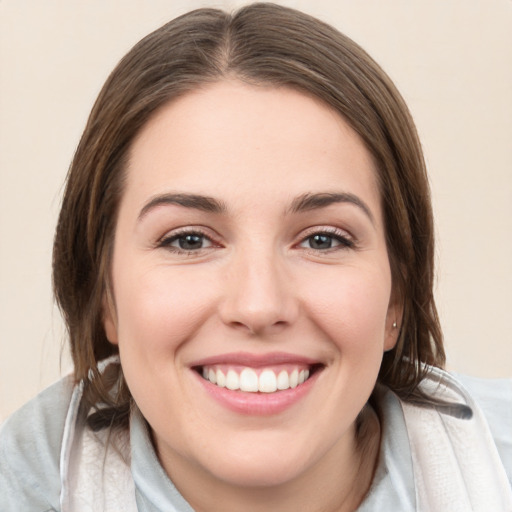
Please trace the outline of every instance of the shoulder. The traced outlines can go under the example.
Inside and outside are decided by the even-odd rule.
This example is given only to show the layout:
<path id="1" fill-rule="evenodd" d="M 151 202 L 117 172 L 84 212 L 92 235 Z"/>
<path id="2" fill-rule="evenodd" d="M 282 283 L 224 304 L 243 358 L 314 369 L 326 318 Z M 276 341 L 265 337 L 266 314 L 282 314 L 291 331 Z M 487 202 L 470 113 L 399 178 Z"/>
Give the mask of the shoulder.
<path id="1" fill-rule="evenodd" d="M 65 422 L 73 388 L 73 382 L 70 377 L 66 377 L 45 390 L 8 418 L 0 427 L 0 509 L 4 512 L 23 510 L 29 512 L 59 510 L 60 480 L 60 454 Z"/>
<path id="2" fill-rule="evenodd" d="M 470 394 L 482 411 L 486 419 L 500 456 L 510 481 L 512 482 L 512 378 L 496 379 L 488 379 L 464 376 L 456 374 L 455 377 Z"/>

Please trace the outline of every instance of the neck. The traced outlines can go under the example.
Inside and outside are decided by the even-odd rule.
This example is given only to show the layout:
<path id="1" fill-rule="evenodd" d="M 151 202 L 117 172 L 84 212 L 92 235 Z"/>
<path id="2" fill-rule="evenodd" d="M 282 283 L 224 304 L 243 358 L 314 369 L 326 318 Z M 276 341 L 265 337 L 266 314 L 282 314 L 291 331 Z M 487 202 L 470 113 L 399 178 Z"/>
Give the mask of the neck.
<path id="1" fill-rule="evenodd" d="M 198 475 L 197 468 L 191 468 L 176 459 L 170 464 L 163 464 L 176 487 L 196 512 L 210 512 L 218 509 L 217 504 L 221 503 L 223 512 L 232 512 L 242 510 L 249 512 L 260 512 L 277 509 L 281 512 L 295 512 L 299 510 L 330 512 L 351 512 L 357 509 L 370 488 L 377 462 L 380 443 L 380 425 L 376 414 L 370 406 L 366 406 L 360 414 L 357 431 L 355 427 L 349 434 L 351 439 L 340 446 L 336 446 L 312 467 L 292 480 L 277 485 L 265 486 L 238 486 L 219 480 L 208 474 Z"/>

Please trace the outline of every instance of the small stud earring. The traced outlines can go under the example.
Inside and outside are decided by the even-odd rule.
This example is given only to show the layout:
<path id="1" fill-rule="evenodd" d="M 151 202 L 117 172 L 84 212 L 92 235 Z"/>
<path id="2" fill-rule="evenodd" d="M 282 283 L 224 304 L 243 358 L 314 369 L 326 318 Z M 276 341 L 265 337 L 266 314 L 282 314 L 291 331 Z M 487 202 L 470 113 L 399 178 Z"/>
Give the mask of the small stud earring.
<path id="1" fill-rule="evenodd" d="M 396 329 L 397 327 L 397 323 L 395 320 L 392 325 L 393 329 Z"/>

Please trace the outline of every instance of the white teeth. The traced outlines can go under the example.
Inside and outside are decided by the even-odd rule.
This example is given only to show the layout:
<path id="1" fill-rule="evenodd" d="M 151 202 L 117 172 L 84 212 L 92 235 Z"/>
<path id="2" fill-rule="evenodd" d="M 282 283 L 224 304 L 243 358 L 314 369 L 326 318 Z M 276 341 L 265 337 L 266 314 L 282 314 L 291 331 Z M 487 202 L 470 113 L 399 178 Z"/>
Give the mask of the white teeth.
<path id="1" fill-rule="evenodd" d="M 275 392 L 277 389 L 277 381 L 275 373 L 271 370 L 264 370 L 260 375 L 259 380 L 259 384 L 258 388 L 260 392 L 269 393 Z"/>
<path id="2" fill-rule="evenodd" d="M 229 369 L 226 374 L 222 369 L 212 367 L 202 367 L 202 377 L 219 387 L 225 387 L 231 390 L 239 390 L 245 392 L 251 392 L 272 393 L 292 388 L 292 389 L 305 382 L 309 377 L 310 373 L 309 369 L 305 369 L 299 370 L 297 367 L 290 372 L 283 369 L 276 375 L 275 371 L 271 369 L 265 369 L 258 375 L 257 371 L 248 367 L 244 368 L 240 373 L 234 369 Z"/>
<path id="3" fill-rule="evenodd" d="M 235 390 L 239 389 L 239 377 L 237 373 L 233 370 L 229 370 L 227 373 L 226 378 L 226 388 L 230 389 L 231 390 Z"/>
<path id="4" fill-rule="evenodd" d="M 226 379 L 224 374 L 219 368 L 216 372 L 216 382 L 217 386 L 221 387 L 225 387 L 226 385 Z"/>
<path id="5" fill-rule="evenodd" d="M 291 375 L 290 373 L 289 383 L 291 388 L 295 388 L 298 384 L 298 370 L 296 369 L 292 371 Z"/>
<path id="6" fill-rule="evenodd" d="M 245 368 L 240 374 L 240 390 L 247 392 L 258 392 L 258 376 L 256 372 L 250 368 Z"/>
<path id="7" fill-rule="evenodd" d="M 281 390 L 285 390 L 289 388 L 290 386 L 289 381 L 289 377 L 288 373 L 284 370 L 282 370 L 279 374 L 277 378 L 277 389 Z"/>

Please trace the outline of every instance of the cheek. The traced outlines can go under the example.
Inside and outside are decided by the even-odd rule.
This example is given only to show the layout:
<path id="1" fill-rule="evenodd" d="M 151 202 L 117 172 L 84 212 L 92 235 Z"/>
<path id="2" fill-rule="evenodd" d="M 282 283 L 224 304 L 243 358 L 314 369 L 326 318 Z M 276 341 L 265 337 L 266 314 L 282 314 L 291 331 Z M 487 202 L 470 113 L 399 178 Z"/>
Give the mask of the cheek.
<path id="1" fill-rule="evenodd" d="M 210 286 L 191 286 L 191 281 L 186 272 L 172 272 L 170 268 L 158 266 L 140 269 L 133 265 L 124 268 L 119 265 L 114 280 L 118 325 L 119 350 L 124 374 L 132 395 L 145 417 L 155 420 L 168 417 L 161 411 L 184 411 L 186 407 L 181 398 L 184 392 L 180 361 L 181 349 L 207 321 L 210 309 L 215 300 L 212 294 Z"/>
<path id="2" fill-rule="evenodd" d="M 386 319 L 391 291 L 391 281 L 388 268 L 384 267 L 379 272 L 371 271 L 365 272 L 360 269 L 344 269 L 344 271 L 327 276 L 315 286 L 308 286 L 307 302 L 312 317 L 317 319 L 318 324 L 336 344 L 339 350 L 346 354 L 353 353 L 365 353 L 369 348 L 374 347 L 380 351 L 383 346 L 385 335 Z"/>
<path id="3" fill-rule="evenodd" d="M 183 342 L 193 336 L 194 332 L 202 326 L 215 300 L 212 285 L 200 279 L 191 280 L 186 272 L 174 272 L 170 269 L 156 266 L 139 272 L 132 266 L 128 272 L 119 271 L 117 281 L 118 285 L 115 289 L 118 320 L 120 351 L 129 349 L 138 352 L 144 357 L 151 357 L 161 352 L 176 351 Z"/>

